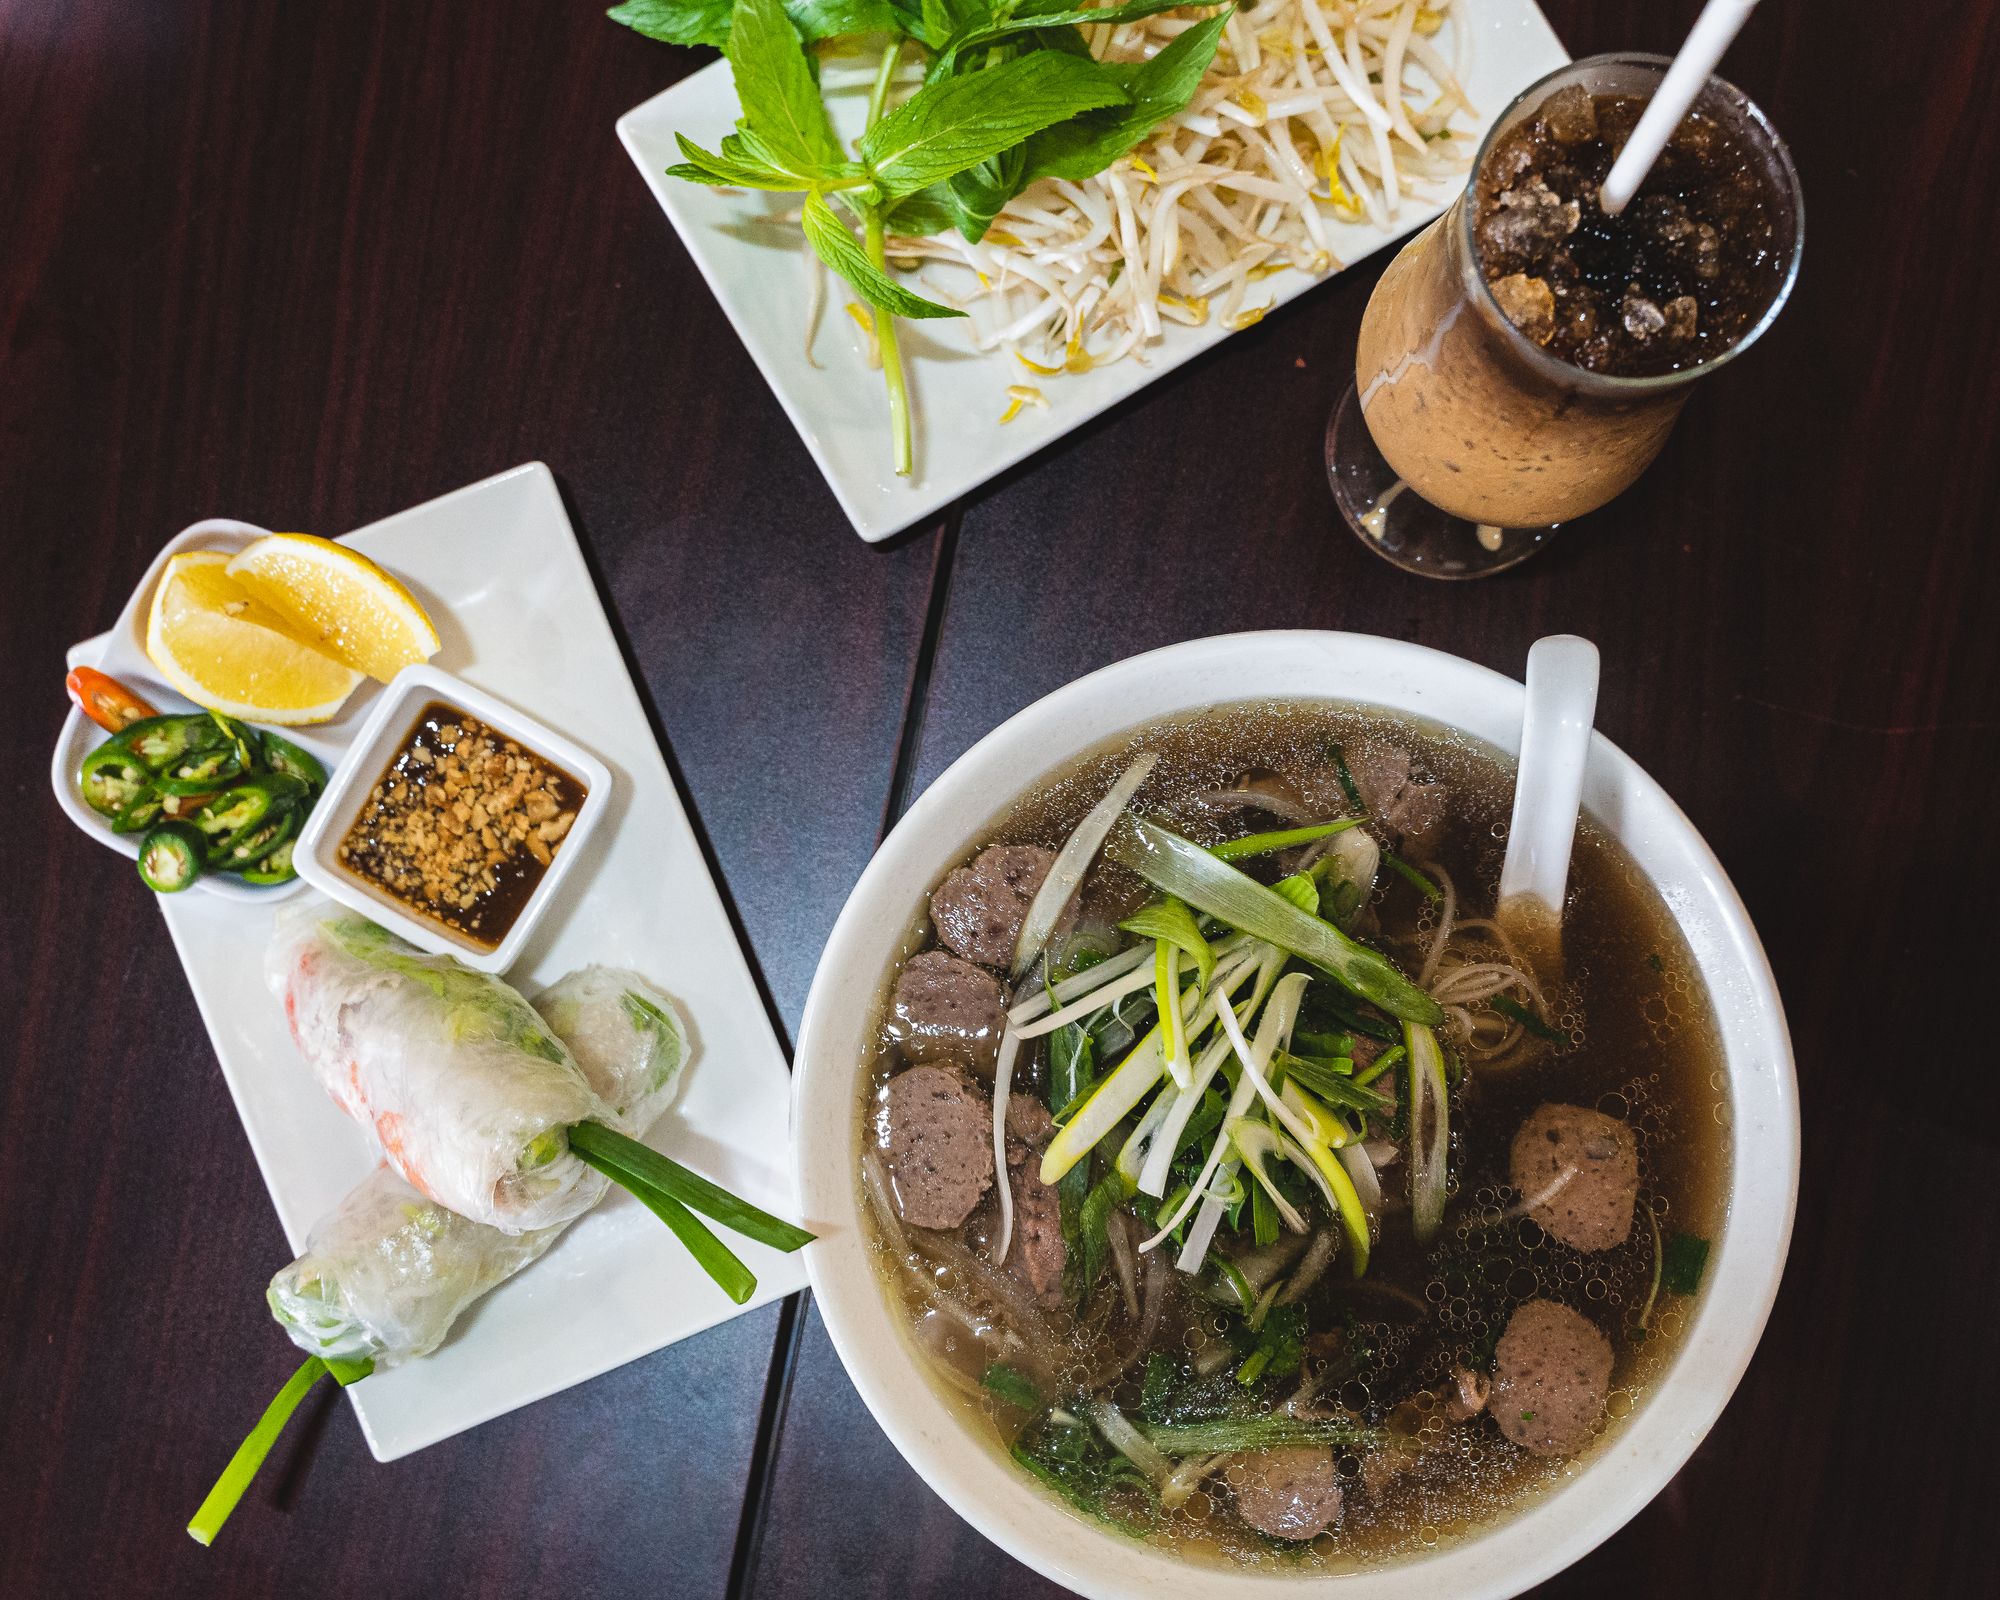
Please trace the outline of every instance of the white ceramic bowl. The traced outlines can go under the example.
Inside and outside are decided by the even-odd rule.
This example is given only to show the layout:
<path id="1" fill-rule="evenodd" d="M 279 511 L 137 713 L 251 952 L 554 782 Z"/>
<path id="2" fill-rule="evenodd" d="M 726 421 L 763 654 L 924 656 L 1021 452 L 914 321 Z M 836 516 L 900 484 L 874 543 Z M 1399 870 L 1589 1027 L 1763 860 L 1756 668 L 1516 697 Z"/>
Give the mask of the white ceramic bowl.
<path id="1" fill-rule="evenodd" d="M 855 1100 L 878 990 L 922 896 L 1024 785 L 1142 723 L 1219 704 L 1268 698 L 1313 697 L 1407 712 L 1465 732 L 1512 755 L 1524 710 L 1522 685 L 1476 665 L 1420 646 L 1359 635 L 1301 631 L 1243 634 L 1190 642 L 1118 663 L 1055 692 L 998 727 L 952 765 L 903 818 L 862 876 L 829 938 L 808 1002 L 795 1062 L 796 1164 L 804 1212 L 821 1237 L 807 1252 L 812 1283 L 833 1342 L 871 1412 L 923 1479 L 983 1534 L 1041 1573 L 1097 1600 L 1233 1599 L 1279 1592 L 1368 1596 L 1370 1600 L 1493 1600 L 1518 1593 L 1572 1563 L 1625 1523 L 1671 1479 L 1715 1421 L 1750 1359 L 1778 1287 L 1795 1209 L 1799 1158 L 1797 1091 L 1788 1033 L 1769 965 L 1739 898 L 1701 837 L 1659 786 L 1602 735 L 1594 737 L 1583 791 L 1586 809 L 1636 859 L 1677 919 L 1716 1008 L 1730 1081 L 1733 1180 L 1726 1224 L 1711 1256 L 1706 1288 L 1675 1360 L 1636 1412 L 1560 1486 L 1493 1528 L 1401 1564 L 1338 1577 L 1262 1574 L 1197 1567 L 1072 1516 L 955 1416 L 934 1393 L 868 1259 L 855 1177 L 861 1131 Z"/>
<path id="2" fill-rule="evenodd" d="M 300 877 L 319 891 L 361 913 L 424 950 L 453 957 L 476 970 L 499 973 L 511 966 L 537 925 L 562 892 L 562 885 L 607 811 L 613 782 L 609 767 L 583 747 L 459 677 L 424 663 L 402 669 L 383 691 L 301 833 L 293 857 Z M 471 716 L 572 775 L 586 791 L 572 826 L 502 940 L 488 949 L 436 921 L 418 916 L 397 898 L 338 864 L 336 851 L 381 777 L 410 736 L 423 709 L 435 700 Z"/>

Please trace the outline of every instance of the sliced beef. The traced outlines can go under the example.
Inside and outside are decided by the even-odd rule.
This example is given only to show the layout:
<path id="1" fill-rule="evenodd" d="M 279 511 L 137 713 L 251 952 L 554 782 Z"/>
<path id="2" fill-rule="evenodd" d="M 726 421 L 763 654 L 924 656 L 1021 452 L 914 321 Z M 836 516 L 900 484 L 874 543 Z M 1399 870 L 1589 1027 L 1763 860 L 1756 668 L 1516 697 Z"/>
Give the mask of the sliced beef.
<path id="1" fill-rule="evenodd" d="M 914 1066 L 892 1078 L 887 1086 L 888 1160 L 899 1214 L 907 1224 L 949 1230 L 962 1224 L 994 1180 L 991 1115 L 988 1101 L 962 1072 L 941 1065 Z"/>
<path id="2" fill-rule="evenodd" d="M 1448 795 L 1446 786 L 1414 775 L 1409 753 L 1394 745 L 1367 745 L 1348 753 L 1350 772 L 1372 818 L 1388 833 L 1402 836 L 1406 843 L 1420 844 L 1434 834 L 1444 820 Z"/>
<path id="3" fill-rule="evenodd" d="M 1506 1437 L 1538 1456 L 1571 1455 L 1585 1446 L 1604 1413 L 1613 1365 L 1613 1349 L 1604 1334 L 1585 1317 L 1558 1302 L 1536 1299 L 1517 1308 L 1498 1344 L 1488 1409 Z"/>
<path id="4" fill-rule="evenodd" d="M 969 866 L 954 870 L 931 895 L 931 919 L 942 943 L 965 959 L 1002 970 L 1010 964 L 1026 913 L 1054 861 L 1054 853 L 1041 847 L 1025 845 L 992 845 L 981 851 Z M 1066 932 L 1075 924 L 1076 908 L 1073 902 L 1066 910 L 1057 931 Z"/>
<path id="5" fill-rule="evenodd" d="M 1057 1190 L 1040 1178 L 1040 1149 L 1054 1133 L 1054 1122 L 1046 1108 L 1031 1095 L 1011 1094 L 1006 1115 L 1008 1177 L 1014 1213 L 1014 1232 L 1007 1265 L 1045 1303 L 1060 1302 L 1066 1257 Z"/>
<path id="6" fill-rule="evenodd" d="M 1296 1445 L 1245 1453 L 1229 1464 L 1224 1473 L 1240 1517 L 1253 1528 L 1273 1538 L 1295 1541 L 1311 1540 L 1336 1522 L 1342 1509 L 1342 1495 L 1331 1448 L 1323 1445 Z"/>
<path id="7" fill-rule="evenodd" d="M 1417 847 L 1427 842 L 1444 821 L 1448 796 L 1447 786 L 1415 775 L 1408 753 L 1395 745 L 1370 743 L 1343 749 L 1343 755 L 1367 813 L 1381 832 Z M 1332 817 L 1353 814 L 1335 764 L 1329 761 L 1292 770 L 1287 775 L 1309 810 Z"/>
<path id="8" fill-rule="evenodd" d="M 1010 1140 L 1022 1141 L 1039 1151 L 1053 1135 L 1055 1124 L 1052 1116 L 1039 1099 L 1030 1094 L 1014 1093 L 1009 1096 L 1006 1114 L 1006 1132 Z"/>
<path id="9" fill-rule="evenodd" d="M 1627 1124 L 1596 1110 L 1550 1102 L 1533 1111 L 1517 1132 L 1511 1146 L 1511 1182 L 1525 1201 L 1536 1200 L 1527 1213 L 1554 1238 L 1574 1248 L 1593 1252 L 1623 1244 L 1631 1232 L 1638 1186 L 1637 1144 Z"/>
<path id="10" fill-rule="evenodd" d="M 989 972 L 944 950 L 929 950 L 910 959 L 895 984 L 889 1031 L 906 1058 L 919 1063 L 947 1059 L 967 1061 L 991 1075 L 1005 1023 L 1005 996 L 999 981 Z"/>

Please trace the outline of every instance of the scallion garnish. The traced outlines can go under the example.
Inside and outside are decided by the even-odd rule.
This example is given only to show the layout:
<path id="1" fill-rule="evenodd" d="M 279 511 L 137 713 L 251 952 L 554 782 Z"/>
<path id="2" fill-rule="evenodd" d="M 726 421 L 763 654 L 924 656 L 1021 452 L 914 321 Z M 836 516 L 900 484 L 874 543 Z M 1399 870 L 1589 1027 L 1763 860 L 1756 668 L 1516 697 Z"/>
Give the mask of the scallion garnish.
<path id="1" fill-rule="evenodd" d="M 1495 996 L 1491 1002 L 1494 1010 L 1518 1023 L 1530 1033 L 1549 1042 L 1565 1042 L 1565 1036 L 1511 997 L 1503 994 Z"/>
<path id="2" fill-rule="evenodd" d="M 1274 945 L 1329 973 L 1352 991 L 1399 1019 L 1425 1024 L 1441 1023 L 1444 1013 L 1435 1000 L 1407 979 L 1385 958 L 1181 836 L 1128 812 L 1112 828 L 1105 853 L 1158 888 L 1235 929 Z"/>
<path id="3" fill-rule="evenodd" d="M 1418 889 L 1426 899 L 1434 903 L 1441 901 L 1443 893 L 1430 878 L 1393 851 L 1385 851 L 1381 852 L 1383 862 Z"/>
<path id="4" fill-rule="evenodd" d="M 581 1160 L 629 1191 L 673 1230 L 708 1275 L 738 1304 L 745 1303 L 757 1285 L 753 1273 L 691 1212 L 698 1211 L 746 1237 L 782 1251 L 794 1252 L 816 1236 L 764 1211 L 644 1145 L 600 1124 L 585 1122 L 568 1128 L 570 1148 Z"/>
<path id="5" fill-rule="evenodd" d="M 332 1376 L 343 1388 L 366 1377 L 373 1371 L 373 1360 L 350 1361 L 328 1360 L 315 1356 L 307 1359 L 281 1389 L 239 1447 L 187 1526 L 188 1534 L 205 1547 L 211 1544 L 249 1487 L 294 1412 L 322 1376 Z"/>
<path id="6" fill-rule="evenodd" d="M 1231 861 L 1274 852 L 1309 843 L 1360 825 L 1360 818 L 1349 818 L 1327 823 L 1256 833 L 1208 847 L 1211 854 L 1222 860 Z"/>

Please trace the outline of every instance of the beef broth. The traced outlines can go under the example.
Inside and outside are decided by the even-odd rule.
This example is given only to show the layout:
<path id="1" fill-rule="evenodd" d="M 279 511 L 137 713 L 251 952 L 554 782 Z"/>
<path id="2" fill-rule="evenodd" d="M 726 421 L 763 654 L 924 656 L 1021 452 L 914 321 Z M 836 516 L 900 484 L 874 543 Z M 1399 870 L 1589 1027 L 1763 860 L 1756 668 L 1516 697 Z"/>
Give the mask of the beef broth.
<path id="1" fill-rule="evenodd" d="M 999 1223 L 986 1040 L 951 1067 L 948 1049 L 898 1020 L 898 978 L 935 940 L 922 909 L 882 991 L 880 1044 L 863 1077 L 864 1182 L 883 1282 L 945 1404 L 1065 1503 L 1198 1560 L 1338 1572 L 1401 1558 L 1486 1528 L 1557 1484 L 1619 1427 L 1673 1357 L 1697 1286 L 1683 1273 L 1651 1292 L 1660 1256 L 1693 1256 L 1721 1230 L 1728 1184 L 1728 1090 L 1712 1011 L 1672 917 L 1626 854 L 1586 817 L 1576 844 L 1564 935 L 1566 967 L 1532 1014 L 1552 1043 L 1474 999 L 1440 1029 L 1455 1062 L 1445 1220 L 1428 1246 L 1416 1242 L 1410 1209 L 1409 1082 L 1393 1067 L 1365 1120 L 1383 1191 L 1365 1275 L 1322 1207 L 1306 1232 L 1254 1245 L 1247 1199 L 1239 1236 L 1221 1231 L 1198 1277 L 1175 1270 L 1178 1240 L 1140 1255 L 1161 1203 L 1118 1183 L 1113 1164 L 1138 1110 L 1072 1176 L 1060 1212 L 1022 1182 L 1046 1142 L 1046 1115 L 1074 1114 L 1054 1034 L 1027 1041 L 1013 1067 L 1014 1102 L 1005 1139 L 1015 1244 L 995 1267 Z M 1364 904 L 1342 911 L 1352 932 L 1441 995 L 1475 993 L 1511 807 L 1512 768 L 1488 749 L 1432 726 L 1323 702 L 1237 704 L 1150 726 L 1048 778 L 996 817 L 979 842 L 1055 849 L 1141 750 L 1160 757 L 1132 808 L 1204 845 L 1347 810 L 1361 773 L 1384 810 L 1407 791 L 1423 797 L 1423 816 L 1370 817 L 1365 830 L 1413 870 L 1378 869 Z M 1300 1053 L 1346 1041 L 1355 1084 L 1396 1047 L 1354 1028 L 1381 1020 L 1315 976 L 1292 1039 Z M 1171 1507 L 1086 1419 L 1106 1405 L 1158 1439 L 1173 1464 L 1215 1462 L 1193 1493 Z M 1128 872 L 1099 862 L 1059 948 L 1108 952 L 1133 941 L 1114 926 L 1149 894 Z M 950 1128 L 898 1124 L 898 1105 L 949 1074 Z M 1292 1429 L 1263 1449 L 1196 1448 L 1205 1430 L 1249 1420 Z M 894 1186 L 920 1147 L 927 1163 L 961 1159 L 966 1172 L 922 1171 L 906 1201 Z M 1253 1331 L 1219 1261 L 1269 1303 Z M 1267 881 L 1298 869 L 1297 849 L 1243 864 Z M 1089 1065 L 1093 1077 L 1117 1066 L 1130 1040 Z M 1299 1207 L 1319 1206 L 1309 1184 L 1286 1179 Z M 1448 895 L 1454 931 L 1439 942 Z"/>

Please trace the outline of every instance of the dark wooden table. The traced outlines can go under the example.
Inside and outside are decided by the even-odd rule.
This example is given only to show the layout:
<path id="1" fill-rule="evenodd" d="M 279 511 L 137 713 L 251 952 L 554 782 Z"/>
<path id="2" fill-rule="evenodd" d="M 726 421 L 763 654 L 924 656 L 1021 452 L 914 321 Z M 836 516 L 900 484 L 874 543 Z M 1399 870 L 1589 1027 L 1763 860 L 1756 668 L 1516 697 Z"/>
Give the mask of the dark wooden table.
<path id="1" fill-rule="evenodd" d="M 161 540 L 205 513 L 338 532 L 534 456 L 557 472 L 783 1028 L 795 1028 L 821 941 L 884 825 L 978 735 L 1045 691 L 1130 652 L 1222 630 L 1309 625 L 1411 637 L 1516 674 L 1534 636 L 1573 629 L 1604 647 L 1600 725 L 1679 798 L 1742 888 L 1774 960 L 1795 1028 L 1808 1134 L 1797 1235 L 1775 1317 L 1735 1402 L 1668 1491 L 1544 1594 L 1958 1596 L 1992 1592 L 1990 1398 L 2000 1273 L 1987 1014 L 2000 855 L 1986 800 L 2000 751 L 2000 380 L 1992 258 L 2000 233 L 2000 5 L 1897 10 L 1853 0 L 1767 0 L 1728 65 L 1791 139 L 1813 213 L 1800 291 L 1763 348 L 1699 392 L 1662 459 L 1633 491 L 1515 574 L 1468 590 L 1405 578 L 1368 556 L 1334 520 L 1319 442 L 1379 261 L 1368 262 L 886 548 L 857 540 L 611 134 L 615 116 L 702 63 L 607 24 L 585 0 L 279 6 L 181 0 L 0 0 L 0 760 L 11 805 L 0 891 L 0 1127 L 0 1594 L 1038 1596 L 1055 1591 L 960 1524 L 899 1459 L 864 1412 L 802 1296 L 384 1468 L 330 1396 L 311 1405 L 214 1551 L 179 1530 L 288 1359 L 260 1296 L 285 1247 L 160 921 L 123 862 L 73 832 L 45 789 L 64 645 L 105 625 Z M 1547 6 L 1570 50 L 1674 48 L 1696 1 L 1555 0 Z"/>

